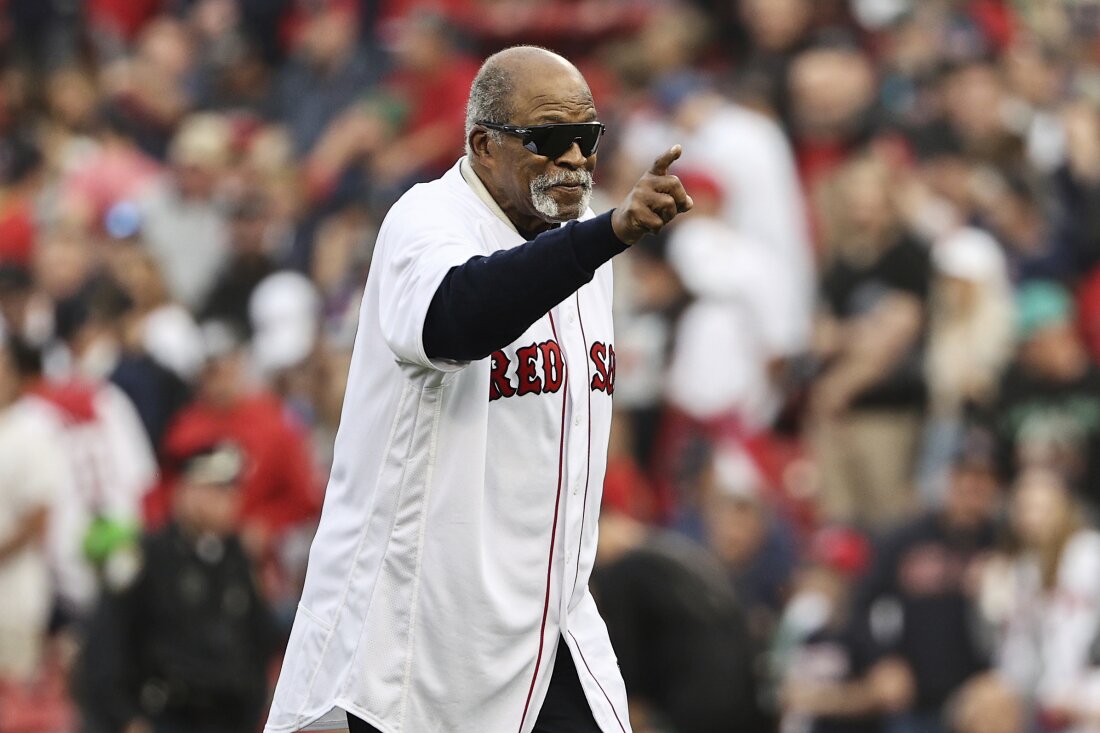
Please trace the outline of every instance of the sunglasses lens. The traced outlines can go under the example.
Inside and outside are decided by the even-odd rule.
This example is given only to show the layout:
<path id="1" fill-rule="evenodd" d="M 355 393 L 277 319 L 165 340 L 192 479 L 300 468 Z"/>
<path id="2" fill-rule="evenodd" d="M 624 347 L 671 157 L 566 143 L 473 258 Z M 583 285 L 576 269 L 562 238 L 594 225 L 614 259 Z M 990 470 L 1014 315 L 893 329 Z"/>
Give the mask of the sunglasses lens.
<path id="1" fill-rule="evenodd" d="M 556 159 L 565 153 L 572 145 L 574 141 L 578 143 L 582 154 L 586 157 L 590 156 L 597 150 L 603 127 L 595 123 L 585 123 L 583 124 L 573 124 L 551 125 L 530 130 L 528 134 L 529 141 L 528 148 L 534 148 L 533 153 L 552 159 Z"/>

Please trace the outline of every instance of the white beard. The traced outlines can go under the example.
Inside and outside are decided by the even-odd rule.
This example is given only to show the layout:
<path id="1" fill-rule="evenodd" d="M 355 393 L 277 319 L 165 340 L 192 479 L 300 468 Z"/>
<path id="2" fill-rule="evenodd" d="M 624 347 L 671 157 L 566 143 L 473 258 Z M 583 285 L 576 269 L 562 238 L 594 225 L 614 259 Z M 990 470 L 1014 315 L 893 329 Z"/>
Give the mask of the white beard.
<path id="1" fill-rule="evenodd" d="M 562 171 L 540 175 L 531 181 L 530 188 L 532 204 L 536 211 L 548 221 L 555 222 L 563 222 L 577 217 L 587 210 L 591 199 L 593 186 L 593 179 L 590 172 L 582 169 L 574 172 Z M 554 185 L 571 184 L 580 184 L 583 188 L 581 198 L 576 213 L 566 213 L 562 211 L 560 205 L 549 193 Z"/>

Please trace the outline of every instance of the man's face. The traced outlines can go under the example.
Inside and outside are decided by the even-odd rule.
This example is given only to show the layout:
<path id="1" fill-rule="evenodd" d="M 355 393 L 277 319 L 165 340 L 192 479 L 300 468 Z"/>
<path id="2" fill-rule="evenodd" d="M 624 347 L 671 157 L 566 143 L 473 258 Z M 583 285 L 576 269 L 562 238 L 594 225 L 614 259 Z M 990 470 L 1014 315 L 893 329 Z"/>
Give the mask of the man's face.
<path id="1" fill-rule="evenodd" d="M 525 148 L 518 136 L 503 134 L 499 143 L 489 142 L 490 156 L 481 156 L 481 162 L 489 172 L 490 180 L 486 182 L 503 209 L 521 230 L 539 228 L 538 223 L 562 222 L 577 218 L 586 210 L 591 194 L 597 155 L 583 156 L 576 142 L 556 160 L 538 155 Z M 540 66 L 528 73 L 518 72 L 515 77 L 515 91 L 513 95 L 513 116 L 507 123 L 522 126 L 529 126 L 553 123 L 575 123 L 596 121 L 596 111 L 590 92 L 580 75 L 569 68 Z"/>
<path id="2" fill-rule="evenodd" d="M 240 502 L 238 486 L 234 485 L 220 485 L 201 483 L 189 483 L 185 481 L 177 488 L 176 503 L 176 519 L 195 532 L 226 536 L 232 533 L 237 527 Z"/>
<path id="3" fill-rule="evenodd" d="M 1020 357 L 1022 364 L 1028 371 L 1056 381 L 1070 381 L 1078 377 L 1087 361 L 1080 339 L 1069 321 L 1045 326 L 1038 330 L 1021 346 Z"/>

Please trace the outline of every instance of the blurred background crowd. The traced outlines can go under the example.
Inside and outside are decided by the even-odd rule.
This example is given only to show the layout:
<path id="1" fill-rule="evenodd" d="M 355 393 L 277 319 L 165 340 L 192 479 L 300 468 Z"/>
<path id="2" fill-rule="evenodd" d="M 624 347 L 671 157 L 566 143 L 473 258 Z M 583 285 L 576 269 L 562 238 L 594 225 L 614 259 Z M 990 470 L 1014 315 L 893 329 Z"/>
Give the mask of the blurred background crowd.
<path id="1" fill-rule="evenodd" d="M 659 152 L 678 141 L 686 152 L 675 168 L 696 202 L 693 213 L 616 259 L 615 415 L 594 590 L 619 656 L 638 733 L 1084 733 L 1100 731 L 1100 102 L 1100 2 L 1093 0 L 231 0 L 0 0 L 0 714 L 2 733 L 248 733 L 258 727 L 293 613 L 329 467 L 360 299 L 380 218 L 404 189 L 447 170 L 461 153 L 466 94 L 481 57 L 512 43 L 537 43 L 564 53 L 584 71 L 609 132 L 600 153 L 595 210 L 612 207 Z"/>

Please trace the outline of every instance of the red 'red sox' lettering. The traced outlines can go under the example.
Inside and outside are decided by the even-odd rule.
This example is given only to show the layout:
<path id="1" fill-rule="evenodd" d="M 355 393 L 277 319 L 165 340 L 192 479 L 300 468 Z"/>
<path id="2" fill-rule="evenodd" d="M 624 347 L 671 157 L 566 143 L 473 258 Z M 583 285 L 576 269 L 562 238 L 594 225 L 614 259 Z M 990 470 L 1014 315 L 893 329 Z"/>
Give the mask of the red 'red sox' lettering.
<path id="1" fill-rule="evenodd" d="M 565 367 L 561 351 L 557 343 L 553 341 L 546 341 L 539 345 L 543 357 L 544 375 L 544 392 L 557 392 L 563 382 Z"/>
<path id="2" fill-rule="evenodd" d="M 551 340 L 538 344 L 534 343 L 517 349 L 515 357 L 516 365 L 514 377 L 508 375 L 512 362 L 502 350 L 494 351 L 491 357 L 489 400 L 494 401 L 498 399 L 531 394 L 554 393 L 559 391 L 564 381 L 566 364 L 559 346 L 555 341 Z"/>
<path id="3" fill-rule="evenodd" d="M 494 401 L 501 398 L 518 397 L 530 394 L 557 393 L 565 382 L 566 367 L 564 356 L 557 341 L 549 340 L 541 343 L 533 343 L 516 349 L 514 363 L 503 350 L 494 351 L 491 357 L 489 400 Z M 615 377 L 615 353 L 613 345 L 597 342 L 591 346 L 589 353 L 594 368 L 590 386 L 591 390 L 613 394 Z"/>
<path id="4" fill-rule="evenodd" d="M 540 394 L 543 390 L 543 382 L 536 373 L 539 348 L 535 343 L 518 349 L 516 353 L 518 364 L 517 370 L 518 386 L 517 395 L 521 396 L 527 394 Z"/>
<path id="5" fill-rule="evenodd" d="M 615 376 L 615 353 L 613 345 L 594 342 L 590 350 L 590 355 L 596 371 L 592 376 L 591 391 L 603 391 L 609 395 L 613 395 Z"/>
<path id="6" fill-rule="evenodd" d="M 512 397 L 515 393 L 515 389 L 511 384 L 508 378 L 507 373 L 510 362 L 505 354 L 498 350 L 491 355 L 491 366 L 489 392 L 489 400 L 493 401 L 502 397 Z"/>

